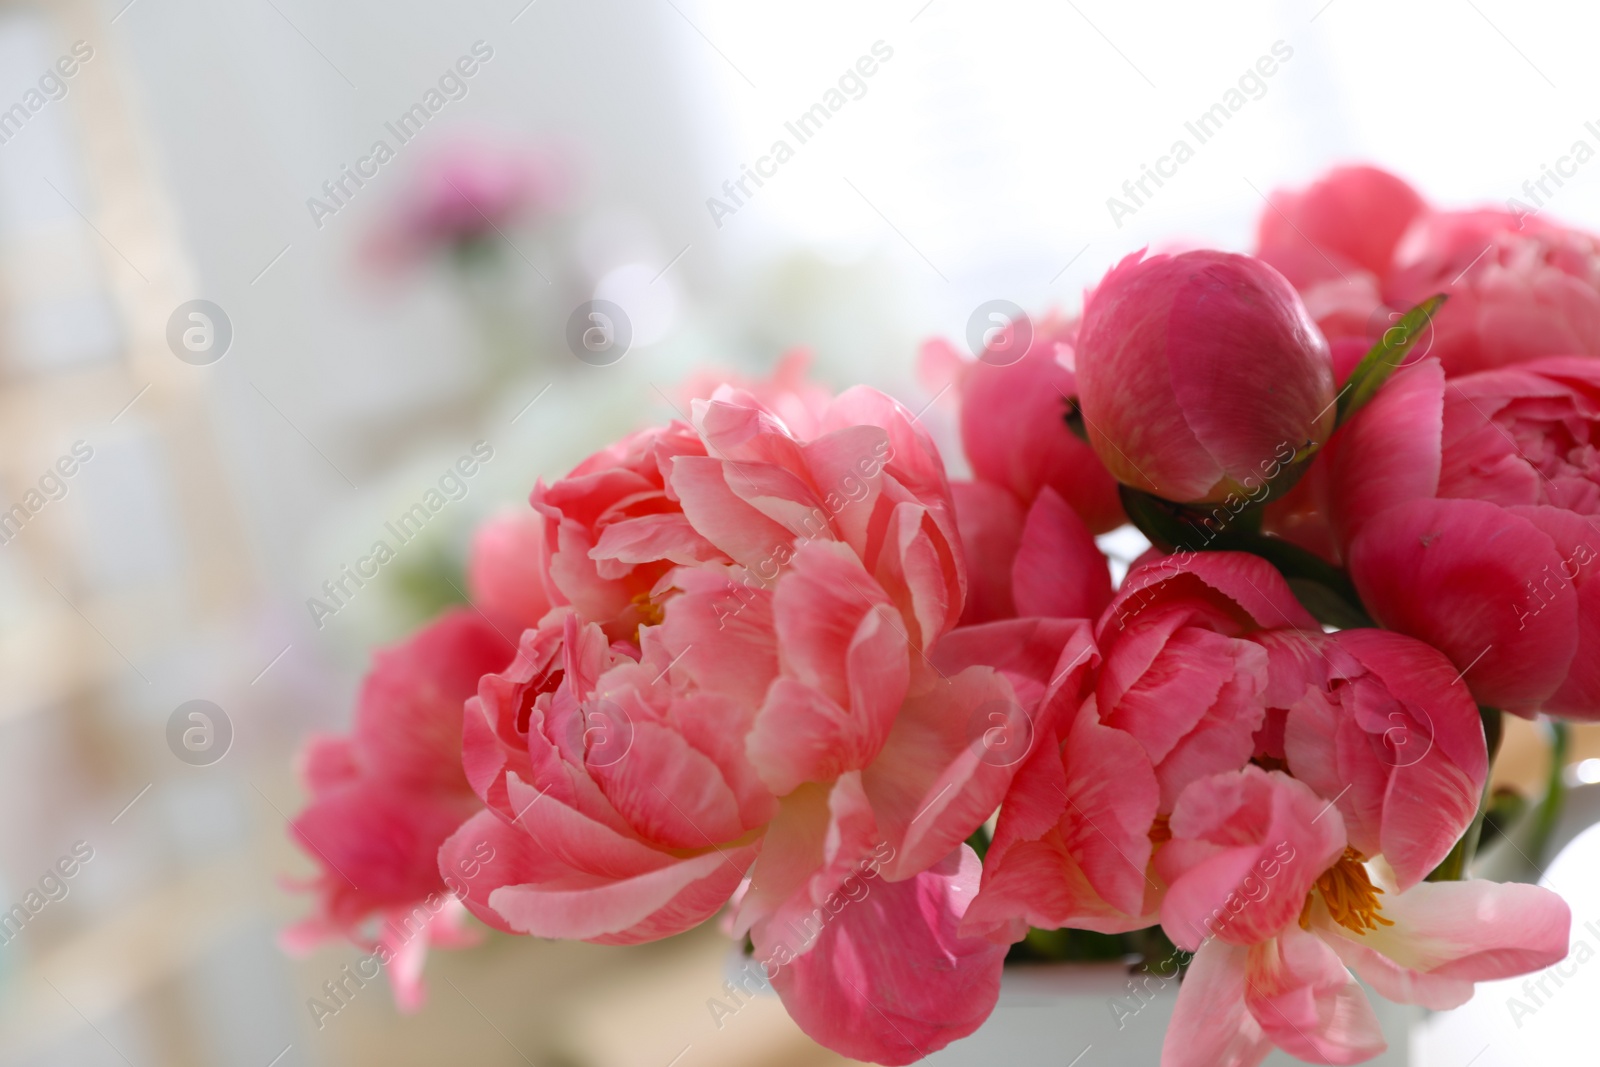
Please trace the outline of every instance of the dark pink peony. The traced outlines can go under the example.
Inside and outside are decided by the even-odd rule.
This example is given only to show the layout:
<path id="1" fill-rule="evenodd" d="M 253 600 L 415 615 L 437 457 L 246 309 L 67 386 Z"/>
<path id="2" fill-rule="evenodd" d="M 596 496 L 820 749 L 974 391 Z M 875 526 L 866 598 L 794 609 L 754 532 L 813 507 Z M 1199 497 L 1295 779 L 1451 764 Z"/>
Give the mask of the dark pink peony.
<path id="1" fill-rule="evenodd" d="M 1266 264 L 1249 256 L 1198 250 L 1173 256 L 1135 254 L 1118 263 L 1088 297 L 1076 347 L 1079 395 L 1086 428 L 1097 455 L 1119 482 L 1179 503 L 1265 497 L 1267 484 L 1291 459 L 1319 447 L 1333 430 L 1335 392 L 1328 346 L 1288 281 Z"/>
<path id="2" fill-rule="evenodd" d="M 1436 361 L 1426 360 L 1400 372 L 1341 434 L 1328 455 L 1329 510 L 1363 601 L 1380 623 L 1426 641 L 1450 657 L 1480 703 L 1524 713 L 1539 710 L 1577 718 L 1600 717 L 1600 583 L 1593 580 L 1600 546 L 1600 363 L 1571 356 L 1542 360 L 1447 380 Z"/>

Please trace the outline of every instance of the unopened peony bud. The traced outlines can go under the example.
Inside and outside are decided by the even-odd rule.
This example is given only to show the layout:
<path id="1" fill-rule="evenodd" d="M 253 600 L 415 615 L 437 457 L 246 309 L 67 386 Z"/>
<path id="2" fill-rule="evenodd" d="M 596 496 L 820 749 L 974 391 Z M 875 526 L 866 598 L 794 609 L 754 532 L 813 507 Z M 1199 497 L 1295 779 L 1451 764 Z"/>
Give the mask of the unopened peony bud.
<path id="1" fill-rule="evenodd" d="M 1328 346 L 1288 282 L 1266 263 L 1248 256 L 1212 251 L 1195 251 L 1173 256 L 1136 253 L 1119 263 L 1087 298 L 1076 354 L 1080 404 L 1090 441 L 1103 463 L 1122 483 L 1171 501 L 1212 504 L 1234 498 L 1266 499 L 1279 475 L 1322 445 L 1335 425 L 1333 373 Z"/>

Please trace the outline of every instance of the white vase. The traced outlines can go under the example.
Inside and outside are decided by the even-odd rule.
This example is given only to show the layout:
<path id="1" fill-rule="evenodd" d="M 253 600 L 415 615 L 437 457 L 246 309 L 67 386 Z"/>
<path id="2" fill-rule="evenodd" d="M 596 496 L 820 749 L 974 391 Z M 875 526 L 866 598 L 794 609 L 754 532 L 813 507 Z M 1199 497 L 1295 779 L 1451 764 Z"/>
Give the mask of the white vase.
<path id="1" fill-rule="evenodd" d="M 1025 964 L 1005 969 L 998 1006 L 977 1033 L 925 1058 L 929 1067 L 1034 1067 L 1157 1067 L 1179 983 L 1141 975 L 1140 996 L 1135 996 L 1128 967 L 1122 963 Z M 1421 1010 L 1394 1004 L 1368 992 L 1390 1048 L 1368 1063 L 1377 1067 L 1412 1067 L 1411 1035 L 1421 1018 Z M 1269 1067 L 1286 1067 L 1302 1061 L 1276 1051 L 1264 1062 Z"/>

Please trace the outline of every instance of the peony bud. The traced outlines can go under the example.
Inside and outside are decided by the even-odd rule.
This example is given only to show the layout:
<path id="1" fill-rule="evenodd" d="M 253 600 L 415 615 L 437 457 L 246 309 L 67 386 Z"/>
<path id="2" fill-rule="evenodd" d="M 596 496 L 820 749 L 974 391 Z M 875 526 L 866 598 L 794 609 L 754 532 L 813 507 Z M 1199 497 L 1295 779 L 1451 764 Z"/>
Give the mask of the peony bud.
<path id="1" fill-rule="evenodd" d="M 1205 250 L 1172 256 L 1137 253 L 1121 261 L 1088 296 L 1076 352 L 1080 404 L 1091 444 L 1107 468 L 1125 485 L 1180 503 L 1213 503 L 1240 498 L 1266 500 L 1279 473 L 1320 447 L 1335 426 L 1334 383 L 1328 346 L 1288 281 L 1266 263 L 1248 256 Z"/>

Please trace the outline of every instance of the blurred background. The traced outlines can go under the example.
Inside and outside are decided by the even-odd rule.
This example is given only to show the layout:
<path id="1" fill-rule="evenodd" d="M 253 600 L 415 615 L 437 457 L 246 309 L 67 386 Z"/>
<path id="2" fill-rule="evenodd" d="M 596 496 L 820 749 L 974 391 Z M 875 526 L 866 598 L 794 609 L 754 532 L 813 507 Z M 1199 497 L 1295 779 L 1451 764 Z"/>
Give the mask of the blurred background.
<path id="1" fill-rule="evenodd" d="M 704 1003 L 720 993 L 729 945 L 715 928 L 631 950 L 490 936 L 479 949 L 431 956 L 425 1009 L 400 1016 L 380 979 L 319 1028 L 305 1003 L 361 953 L 346 945 L 291 959 L 276 935 L 309 907 L 288 885 L 312 869 L 286 839 L 286 820 L 305 802 L 291 760 L 306 731 L 343 729 L 368 654 L 462 595 L 462 557 L 471 526 L 628 429 L 672 417 L 688 376 L 711 369 L 763 375 L 793 346 L 811 350 L 813 375 L 833 386 L 863 380 L 896 395 L 951 441 L 939 383 L 918 381 L 915 353 L 929 335 L 963 339 L 974 308 L 993 299 L 1070 311 L 1114 260 L 1149 243 L 1248 248 L 1267 193 L 1343 161 L 1370 160 L 1402 174 L 1434 202 L 1503 204 L 1581 139 L 1600 146 L 1600 9 L 1572 2 L 1320 0 L 1226 4 L 923 0 L 744 5 L 730 0 L 112 0 L 0 1 L 0 510 L 0 809 L 0 911 L 28 897 L 65 856 L 82 862 L 0 952 L 0 1062 L 11 1064 L 536 1064 L 543 1067 L 833 1064 L 767 999 L 716 1028 Z M 1502 989 L 1429 1022 L 1430 1064 L 1517 1063 L 1531 1041 L 1564 1063 L 1600 980 L 1582 969 L 1535 1017 L 1508 1019 Z M 324 590 L 479 441 L 494 456 L 375 577 L 334 607 Z M 1148 197 L 1124 190 L 1267 55 L 1276 72 L 1247 86 L 1248 102 Z M 1600 163 L 1567 180 L 1546 211 L 1600 229 Z M 1548 765 L 1532 724 L 1513 733 L 1500 773 L 1507 784 L 1542 781 Z M 1575 851 L 1560 876 L 1579 923 L 1600 917 L 1599 882 Z M 1571 781 L 1600 780 L 1600 744 L 1577 731 Z M 184 745 L 188 707 L 205 712 L 203 745 Z"/>

